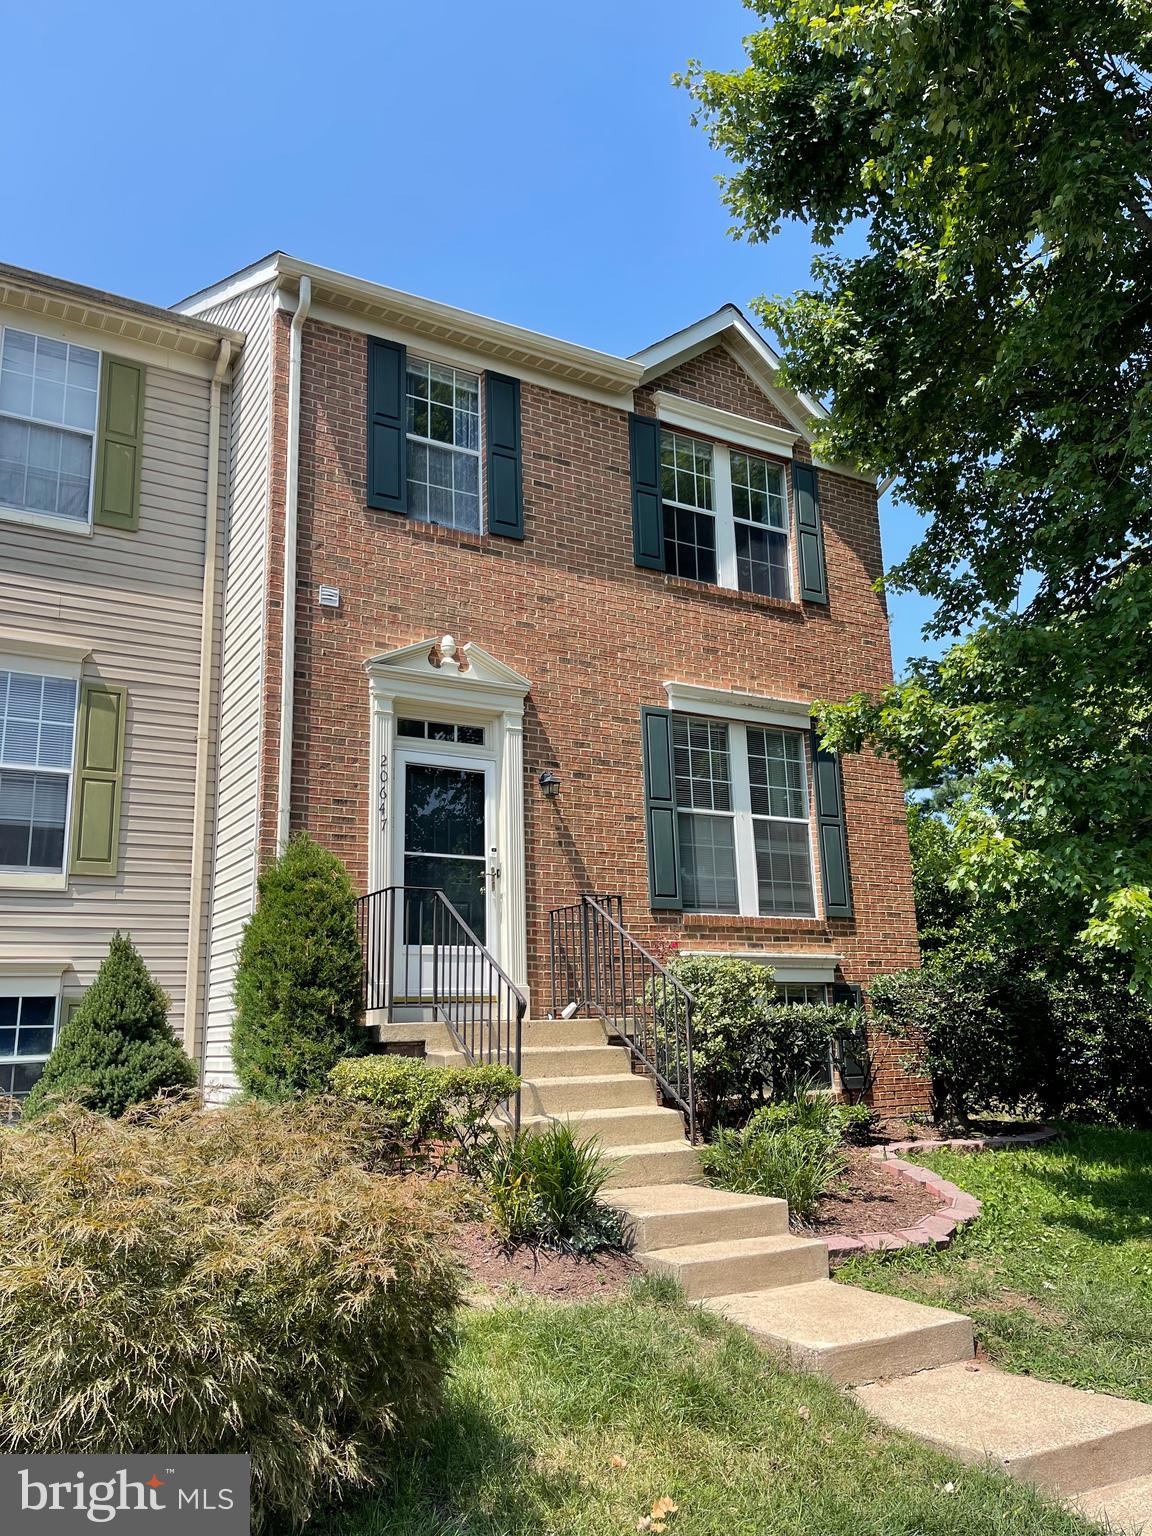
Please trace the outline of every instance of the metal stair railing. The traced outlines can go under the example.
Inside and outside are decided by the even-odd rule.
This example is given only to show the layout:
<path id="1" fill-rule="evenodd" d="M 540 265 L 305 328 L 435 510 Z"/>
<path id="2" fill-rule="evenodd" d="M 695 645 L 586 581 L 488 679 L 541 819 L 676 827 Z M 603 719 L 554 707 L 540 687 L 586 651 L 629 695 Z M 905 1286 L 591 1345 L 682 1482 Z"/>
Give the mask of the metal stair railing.
<path id="1" fill-rule="evenodd" d="M 528 1000 L 441 889 L 393 885 L 362 896 L 357 900 L 357 921 L 362 960 L 362 999 L 365 1012 L 380 1011 L 393 1023 L 397 1007 L 429 1008 L 447 1027 L 455 1043 L 472 1064 L 504 1064 L 520 1075 L 523 1026 Z M 520 1126 L 520 1094 L 512 1107 L 515 1126 Z"/>
<path id="2" fill-rule="evenodd" d="M 694 998 L 623 926 L 620 896 L 584 893 L 578 902 L 553 909 L 549 915 L 549 950 L 552 1016 L 583 1008 L 593 1011 L 628 1046 L 634 1058 L 653 1076 L 664 1094 L 685 1116 L 690 1141 L 696 1141 L 696 1109 L 693 1083 L 692 1030 Z"/>

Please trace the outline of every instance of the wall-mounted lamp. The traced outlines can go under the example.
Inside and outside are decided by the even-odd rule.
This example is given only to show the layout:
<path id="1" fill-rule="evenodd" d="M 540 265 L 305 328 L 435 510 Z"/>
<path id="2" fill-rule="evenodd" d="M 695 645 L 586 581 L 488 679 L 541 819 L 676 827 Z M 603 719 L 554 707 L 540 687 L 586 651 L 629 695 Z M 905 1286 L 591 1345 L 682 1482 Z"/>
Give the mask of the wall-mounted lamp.
<path id="1" fill-rule="evenodd" d="M 545 770 L 539 776 L 538 782 L 545 796 L 549 799 L 554 799 L 558 796 L 561 784 L 561 780 L 559 776 L 550 770 Z"/>

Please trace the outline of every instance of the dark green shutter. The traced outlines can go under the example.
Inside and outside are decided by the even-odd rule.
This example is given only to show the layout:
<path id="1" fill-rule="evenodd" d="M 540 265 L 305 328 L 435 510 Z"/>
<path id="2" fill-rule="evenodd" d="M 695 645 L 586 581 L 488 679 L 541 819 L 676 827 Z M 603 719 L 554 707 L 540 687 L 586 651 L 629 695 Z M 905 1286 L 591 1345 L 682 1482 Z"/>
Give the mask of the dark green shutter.
<path id="1" fill-rule="evenodd" d="M 406 364 L 406 347 L 395 343 L 369 336 L 368 341 L 367 430 L 367 505 L 375 509 L 404 513 L 407 505 Z"/>
<path id="2" fill-rule="evenodd" d="M 793 483 L 801 599 L 805 601 L 827 603 L 828 599 L 824 551 L 816 470 L 809 464 L 793 462 Z"/>
<path id="3" fill-rule="evenodd" d="M 661 475 L 660 423 L 655 419 L 633 414 L 629 415 L 630 456 L 633 526 L 634 561 L 637 566 L 661 571 L 665 569 Z"/>
<path id="4" fill-rule="evenodd" d="M 63 1005 L 63 1015 L 61 1021 L 61 1027 L 70 1023 L 76 1012 L 83 1002 L 83 996 L 78 997 L 70 997 L 65 999 Z"/>
<path id="5" fill-rule="evenodd" d="M 125 736 L 126 692 L 123 688 L 87 681 L 81 687 L 78 715 L 72 819 L 71 874 L 115 876 L 118 864 L 120 811 Z"/>
<path id="6" fill-rule="evenodd" d="M 678 830 L 676 813 L 671 721 L 671 712 L 662 709 L 643 708 L 642 715 L 645 800 L 650 902 L 652 909 L 676 909 L 682 907 Z"/>
<path id="7" fill-rule="evenodd" d="M 818 839 L 826 916 L 834 917 L 849 917 L 853 915 L 840 765 L 837 755 L 820 747 L 818 733 L 814 731 L 812 737 Z"/>
<path id="8" fill-rule="evenodd" d="M 142 448 L 145 369 L 142 365 L 105 354 L 102 361 L 98 443 L 93 514 L 94 524 L 130 531 L 138 529 Z"/>
<path id="9" fill-rule="evenodd" d="M 524 539 L 520 405 L 520 380 L 495 373 L 486 373 L 486 393 L 487 481 L 488 509 L 487 527 L 491 534 L 514 539 Z"/>

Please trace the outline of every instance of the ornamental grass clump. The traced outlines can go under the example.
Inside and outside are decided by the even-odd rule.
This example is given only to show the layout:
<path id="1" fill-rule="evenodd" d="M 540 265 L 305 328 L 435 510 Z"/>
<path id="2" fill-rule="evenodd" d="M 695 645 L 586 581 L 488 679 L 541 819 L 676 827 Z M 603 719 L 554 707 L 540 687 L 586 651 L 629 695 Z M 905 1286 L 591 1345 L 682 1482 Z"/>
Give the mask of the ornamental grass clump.
<path id="1" fill-rule="evenodd" d="M 376 1176 L 365 1167 L 380 1134 L 370 1107 L 316 1099 L 277 1107 L 254 1102 L 207 1114 L 188 1101 L 151 1105 L 115 1121 L 67 1104 L 3 1139 L 0 1155 L 0 1442 L 1 1453 L 250 1453 L 256 1527 L 300 1526 L 326 1502 L 381 1479 L 399 1442 L 436 1408 L 450 1348 L 460 1277 L 448 1251 L 442 1196 L 409 1180 Z"/>

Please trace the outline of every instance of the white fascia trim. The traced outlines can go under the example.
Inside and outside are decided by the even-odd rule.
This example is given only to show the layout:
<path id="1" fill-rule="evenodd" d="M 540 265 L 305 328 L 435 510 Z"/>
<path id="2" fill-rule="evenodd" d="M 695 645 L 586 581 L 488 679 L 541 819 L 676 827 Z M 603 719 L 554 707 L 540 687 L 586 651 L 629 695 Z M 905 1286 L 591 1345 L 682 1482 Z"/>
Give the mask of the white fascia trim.
<path id="1" fill-rule="evenodd" d="M 659 420 L 675 427 L 683 427 L 757 451 L 788 459 L 792 458 L 797 433 L 663 391 L 656 391 L 653 396 Z"/>
<path id="2" fill-rule="evenodd" d="M 837 968 L 843 957 L 838 954 L 806 954 L 795 952 L 750 951 L 728 948 L 718 949 L 681 948 L 676 952 L 687 957 L 700 958 L 735 958 L 770 967 L 773 971 L 773 979 L 781 982 L 801 984 L 820 984 L 834 982 Z"/>
<path id="3" fill-rule="evenodd" d="M 670 681 L 664 681 L 663 686 L 667 696 L 669 709 L 677 712 L 794 729 L 809 729 L 811 722 L 811 702 L 806 700 L 784 699 L 758 695 L 744 690 L 727 690 L 709 686 Z"/>
<path id="4" fill-rule="evenodd" d="M 37 631 L 20 628 L 0 628 L 0 664 L 8 657 L 33 657 L 42 660 L 51 660 L 70 664 L 77 670 L 92 651 L 92 644 L 77 638 L 52 634 L 43 634 Z"/>
<path id="5" fill-rule="evenodd" d="M 633 354 L 633 360 L 643 366 L 642 385 L 663 372 L 671 365 L 705 350 L 730 331 L 737 331 L 763 358 L 766 366 L 773 372 L 780 366 L 780 360 L 773 350 L 734 305 L 729 304 L 710 315 L 706 316 L 666 338 Z"/>

